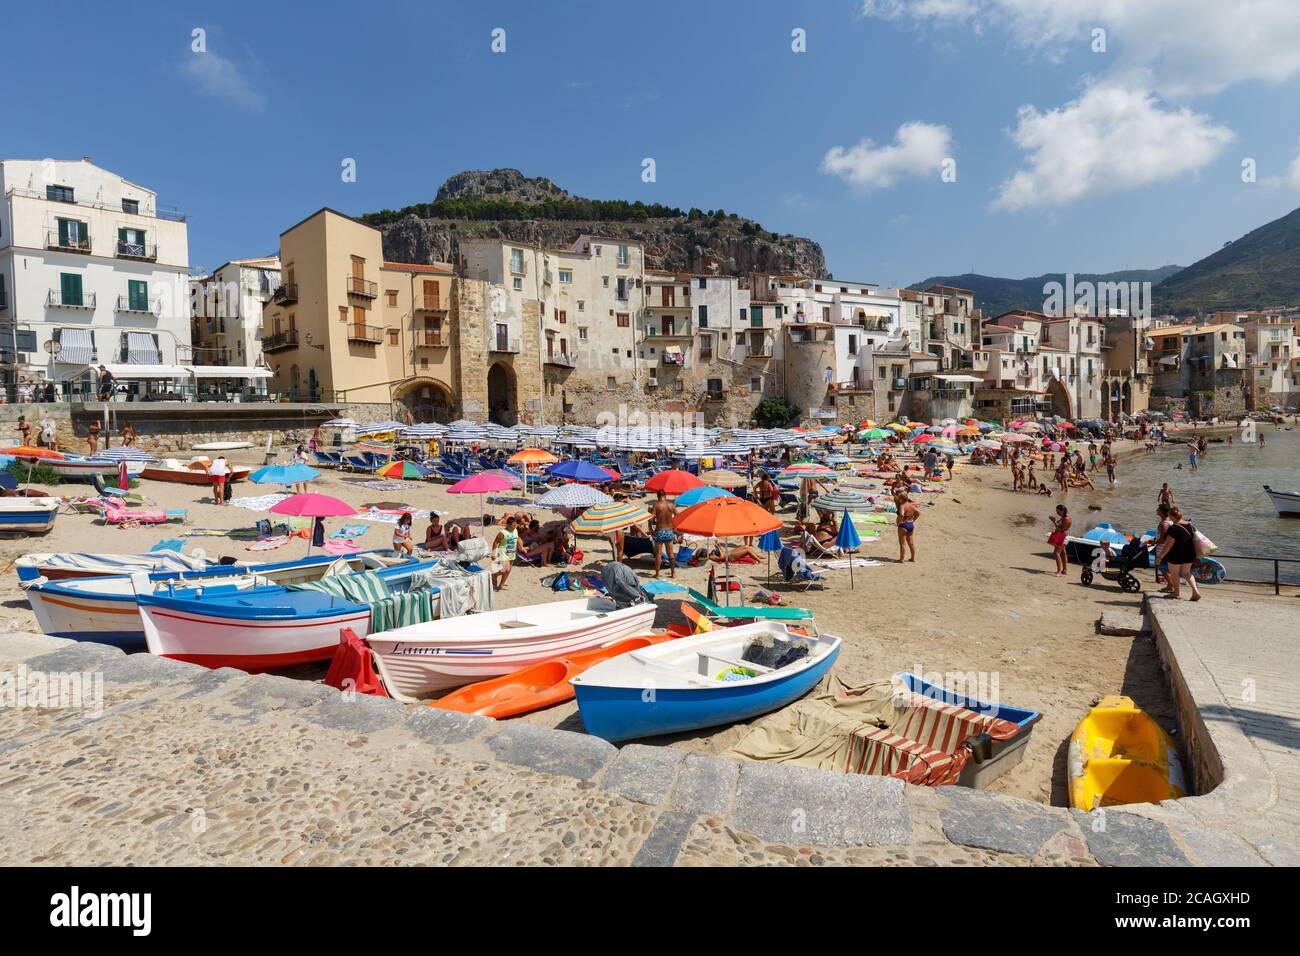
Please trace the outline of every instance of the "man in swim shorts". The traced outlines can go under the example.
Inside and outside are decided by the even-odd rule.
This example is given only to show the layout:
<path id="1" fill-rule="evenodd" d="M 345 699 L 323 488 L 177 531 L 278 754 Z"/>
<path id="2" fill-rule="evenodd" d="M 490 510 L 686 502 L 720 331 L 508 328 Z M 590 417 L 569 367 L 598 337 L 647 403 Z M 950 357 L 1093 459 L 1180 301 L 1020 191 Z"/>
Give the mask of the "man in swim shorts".
<path id="1" fill-rule="evenodd" d="M 895 497 L 896 507 L 896 523 L 900 549 L 899 563 L 905 560 L 905 548 L 910 552 L 909 562 L 916 562 L 916 551 L 914 541 L 915 522 L 919 519 L 920 510 L 918 504 L 912 501 L 907 493 L 901 492 Z"/>
<path id="2" fill-rule="evenodd" d="M 676 535 L 672 525 L 676 509 L 672 502 L 668 501 L 663 490 L 657 492 L 656 500 L 652 508 L 653 529 L 652 533 L 655 567 L 653 577 L 660 577 L 661 553 L 666 557 L 670 577 L 675 577 L 675 564 L 673 551 Z"/>

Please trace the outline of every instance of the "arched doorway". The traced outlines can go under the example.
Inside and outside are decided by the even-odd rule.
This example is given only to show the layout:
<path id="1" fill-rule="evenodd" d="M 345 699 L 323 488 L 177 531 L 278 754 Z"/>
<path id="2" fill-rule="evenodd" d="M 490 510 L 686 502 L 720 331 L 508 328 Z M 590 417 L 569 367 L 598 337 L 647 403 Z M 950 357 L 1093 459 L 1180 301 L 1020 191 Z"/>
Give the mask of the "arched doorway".
<path id="1" fill-rule="evenodd" d="M 1068 419 L 1073 417 L 1070 396 L 1064 384 L 1058 379 L 1053 378 L 1049 383 L 1047 390 L 1051 406 L 1052 414 Z"/>
<path id="2" fill-rule="evenodd" d="M 1132 387 L 1130 382 L 1126 380 L 1123 385 L 1121 391 L 1121 404 L 1122 412 L 1127 415 L 1133 415 L 1133 410 Z"/>
<path id="3" fill-rule="evenodd" d="M 518 404 L 516 375 L 512 368 L 503 362 L 496 362 L 489 369 L 487 381 L 489 420 L 500 425 L 509 426 L 516 424 L 518 420 Z"/>
<path id="4" fill-rule="evenodd" d="M 456 416 L 456 409 L 452 393 L 449 387 L 435 379 L 427 378 L 417 378 L 404 383 L 394 392 L 394 400 L 406 408 L 410 413 L 413 421 L 417 423 L 450 423 Z"/>

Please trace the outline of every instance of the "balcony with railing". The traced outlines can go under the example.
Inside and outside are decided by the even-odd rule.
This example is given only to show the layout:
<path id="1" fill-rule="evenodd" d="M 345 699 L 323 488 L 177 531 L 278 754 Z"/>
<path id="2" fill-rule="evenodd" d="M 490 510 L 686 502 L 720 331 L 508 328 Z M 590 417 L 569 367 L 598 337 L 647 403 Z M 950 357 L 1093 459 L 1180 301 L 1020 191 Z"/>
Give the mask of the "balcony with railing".
<path id="1" fill-rule="evenodd" d="M 119 313 L 141 313 L 150 314 L 154 312 L 154 304 L 147 299 L 127 294 L 121 294 L 117 296 L 115 311 Z"/>
<path id="2" fill-rule="evenodd" d="M 272 294 L 272 301 L 277 304 L 284 305 L 291 305 L 298 302 L 298 287 L 296 283 L 284 284 L 277 287 Z"/>
<path id="3" fill-rule="evenodd" d="M 748 338 L 741 339 L 744 350 L 744 359 L 768 359 L 772 357 L 774 340 L 772 336 L 764 336 L 761 342 L 755 342 Z"/>
<path id="4" fill-rule="evenodd" d="M 371 299 L 376 298 L 378 294 L 376 282 L 355 276 L 349 276 L 347 279 L 347 294 Z"/>
<path id="5" fill-rule="evenodd" d="M 91 254 L 91 240 L 89 235 L 71 234 L 56 229 L 47 231 L 46 244 L 47 249 L 84 254 Z"/>
<path id="6" fill-rule="evenodd" d="M 60 289 L 51 289 L 48 293 L 46 303 L 47 307 L 54 308 L 78 309 L 95 310 L 97 301 L 95 292 L 70 292 L 66 293 Z"/>
<path id="7" fill-rule="evenodd" d="M 513 338 L 502 336 L 497 336 L 490 342 L 489 351 L 493 353 L 513 354 L 517 354 L 521 351 L 519 341 Z"/>
<path id="8" fill-rule="evenodd" d="M 157 261 L 157 244 L 131 242 L 118 239 L 114 244 L 116 258 L 144 261 Z"/>
<path id="9" fill-rule="evenodd" d="M 670 326 L 660 325 L 646 329 L 641 341 L 647 342 L 692 340 L 693 332 L 690 322 L 685 320 Z"/>
<path id="10" fill-rule="evenodd" d="M 377 344 L 382 343 L 384 331 L 383 327 L 358 323 L 349 323 L 347 337 L 348 341 L 365 344 Z"/>
<path id="11" fill-rule="evenodd" d="M 546 355 L 545 364 L 567 368 L 575 368 L 575 362 L 574 357 L 566 353 L 559 352 Z"/>
<path id="12" fill-rule="evenodd" d="M 298 334 L 296 329 L 287 331 L 277 332 L 263 338 L 262 343 L 263 352 L 268 354 L 298 347 Z"/>

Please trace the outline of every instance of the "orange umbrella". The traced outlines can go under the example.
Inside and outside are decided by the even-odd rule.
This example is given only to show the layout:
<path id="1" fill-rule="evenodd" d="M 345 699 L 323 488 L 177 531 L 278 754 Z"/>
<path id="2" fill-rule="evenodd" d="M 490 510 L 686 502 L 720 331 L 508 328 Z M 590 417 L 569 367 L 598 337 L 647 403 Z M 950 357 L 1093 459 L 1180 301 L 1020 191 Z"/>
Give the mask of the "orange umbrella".
<path id="1" fill-rule="evenodd" d="M 526 448 L 518 451 L 507 459 L 508 463 L 523 466 L 525 493 L 527 495 L 527 479 L 529 466 L 541 466 L 555 463 L 559 461 L 558 457 L 543 449 L 537 448 Z"/>
<path id="2" fill-rule="evenodd" d="M 718 538 L 759 536 L 767 532 L 780 529 L 784 522 L 753 502 L 738 497 L 717 497 L 701 502 L 686 509 L 674 517 L 673 524 L 676 530 L 683 533 Z M 729 579 L 729 563 L 724 554 L 724 562 L 728 583 Z M 729 587 L 727 592 L 727 604 L 731 600 Z"/>
<path id="3" fill-rule="evenodd" d="M 67 458 L 63 454 L 47 448 L 32 446 L 17 446 L 7 449 L 0 449 L 0 453 L 11 455 L 15 457 L 39 459 L 56 459 L 61 460 Z"/>

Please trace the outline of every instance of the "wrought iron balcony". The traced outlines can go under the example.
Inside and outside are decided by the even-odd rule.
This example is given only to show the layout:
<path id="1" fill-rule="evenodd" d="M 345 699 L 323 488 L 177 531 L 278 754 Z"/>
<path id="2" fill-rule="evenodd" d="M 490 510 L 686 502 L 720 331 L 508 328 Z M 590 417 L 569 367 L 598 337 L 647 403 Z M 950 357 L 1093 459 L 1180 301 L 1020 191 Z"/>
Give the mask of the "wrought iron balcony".
<path id="1" fill-rule="evenodd" d="M 56 308 L 80 309 L 95 310 L 97 301 L 95 292 L 82 292 L 65 295 L 61 289 L 52 289 L 48 293 L 46 303 L 47 307 Z"/>
<path id="2" fill-rule="evenodd" d="M 263 338 L 262 345 L 263 353 L 272 353 L 298 347 L 298 333 L 296 329 L 275 333 Z"/>
<path id="3" fill-rule="evenodd" d="M 292 284 L 283 284 L 276 288 L 272 294 L 272 301 L 277 304 L 288 305 L 297 303 L 298 299 L 298 288 L 296 283 Z"/>
<path id="4" fill-rule="evenodd" d="M 157 261 L 157 244 L 139 243 L 129 242 L 118 240 L 115 244 L 115 251 L 116 257 L 121 258 L 148 261 Z"/>
<path id="5" fill-rule="evenodd" d="M 521 351 L 519 343 L 517 339 L 497 337 L 491 341 L 489 350 L 494 353 L 500 353 L 517 354 Z"/>
<path id="6" fill-rule="evenodd" d="M 118 295 L 115 311 L 121 313 L 125 312 L 138 313 L 153 313 L 155 305 L 146 299 L 142 300 L 138 299 L 126 294 Z"/>
<path id="7" fill-rule="evenodd" d="M 353 276 L 347 277 L 347 294 L 370 298 L 376 298 L 378 293 L 376 282 L 359 277 Z"/>
<path id="8" fill-rule="evenodd" d="M 46 248 L 56 250 L 86 254 L 91 254 L 91 240 L 89 235 L 69 235 L 65 232 L 62 236 L 59 230 L 47 230 Z"/>

